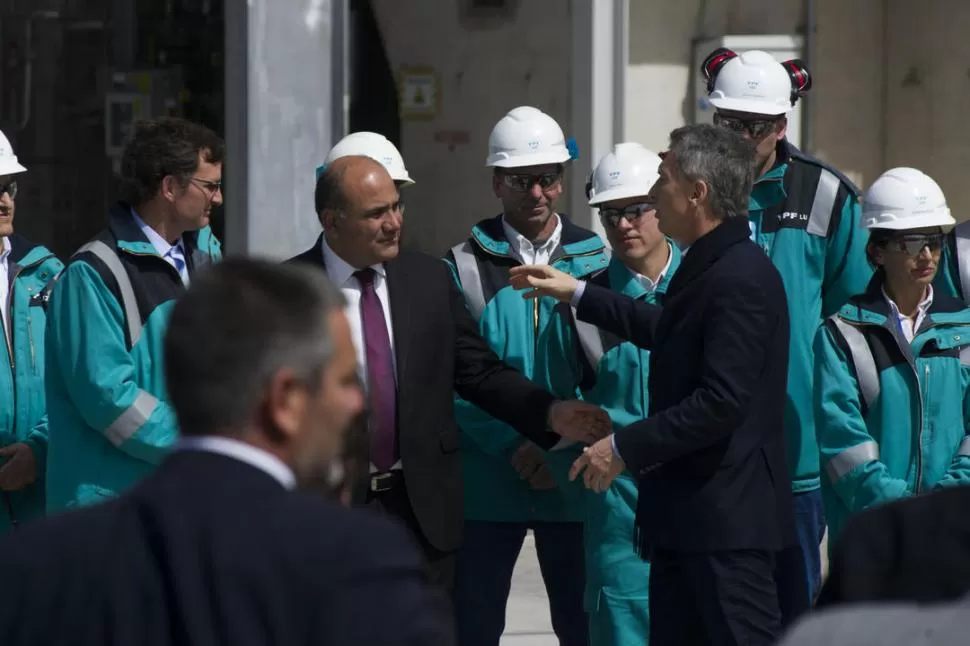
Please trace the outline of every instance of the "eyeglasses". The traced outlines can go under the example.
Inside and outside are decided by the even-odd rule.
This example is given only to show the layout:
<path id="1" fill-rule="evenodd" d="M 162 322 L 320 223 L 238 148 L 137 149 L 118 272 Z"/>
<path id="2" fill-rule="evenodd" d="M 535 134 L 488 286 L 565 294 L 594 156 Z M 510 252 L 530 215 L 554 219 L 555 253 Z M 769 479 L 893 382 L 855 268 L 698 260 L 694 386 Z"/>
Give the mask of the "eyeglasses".
<path id="1" fill-rule="evenodd" d="M 892 243 L 896 249 L 911 256 L 915 256 L 920 254 L 924 248 L 928 248 L 931 253 L 939 252 L 942 248 L 944 237 L 943 233 L 928 233 L 924 234 L 903 234 L 892 238 L 886 243 Z"/>
<path id="2" fill-rule="evenodd" d="M 505 173 L 502 175 L 503 183 L 508 187 L 516 191 L 525 192 L 529 191 L 537 183 L 542 190 L 547 190 L 556 186 L 561 180 L 561 172 L 554 173 L 538 174 L 515 174 Z"/>
<path id="3" fill-rule="evenodd" d="M 222 191 L 222 181 L 212 181 L 194 177 L 191 177 L 190 180 L 196 183 L 201 188 L 211 197 L 217 193 Z"/>
<path id="4" fill-rule="evenodd" d="M 765 119 L 749 119 L 733 116 L 725 115 L 719 112 L 715 112 L 713 120 L 714 125 L 727 128 L 741 134 L 746 133 L 754 139 L 760 139 L 775 129 L 776 125 L 780 123 L 781 119 L 777 118 Z"/>
<path id="5" fill-rule="evenodd" d="M 0 184 L 0 197 L 2 197 L 5 193 L 9 195 L 11 199 L 15 199 L 17 195 L 18 190 L 18 186 L 16 180 L 11 180 L 4 184 Z"/>
<path id="6" fill-rule="evenodd" d="M 632 224 L 642 216 L 646 212 L 655 209 L 655 204 L 647 201 L 628 205 L 622 208 L 600 208 L 599 213 L 602 222 L 612 228 L 617 228 L 623 219 Z"/>

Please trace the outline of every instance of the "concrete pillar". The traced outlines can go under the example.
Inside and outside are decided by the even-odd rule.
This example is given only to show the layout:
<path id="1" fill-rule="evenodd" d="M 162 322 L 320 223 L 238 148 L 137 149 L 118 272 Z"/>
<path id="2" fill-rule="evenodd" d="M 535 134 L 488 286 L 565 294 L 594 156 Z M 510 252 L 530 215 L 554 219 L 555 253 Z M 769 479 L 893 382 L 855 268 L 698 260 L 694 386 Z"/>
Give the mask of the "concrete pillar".
<path id="1" fill-rule="evenodd" d="M 572 133 L 580 147 L 580 158 L 571 164 L 569 213 L 576 223 L 603 234 L 603 230 L 595 211 L 589 208 L 583 188 L 594 165 L 614 144 L 623 140 L 625 132 L 625 79 L 628 55 L 629 0 L 604 0 L 593 2 L 583 0 L 571 2 L 572 33 L 571 88 L 571 113 Z"/>
<path id="2" fill-rule="evenodd" d="M 342 136 L 345 108 L 344 47 L 346 0 L 250 0 L 226 3 L 226 75 L 225 102 L 228 155 L 224 173 L 226 189 L 226 246 L 228 253 L 248 253 L 283 259 L 311 247 L 319 231 L 313 200 L 316 171 L 336 137 Z"/>

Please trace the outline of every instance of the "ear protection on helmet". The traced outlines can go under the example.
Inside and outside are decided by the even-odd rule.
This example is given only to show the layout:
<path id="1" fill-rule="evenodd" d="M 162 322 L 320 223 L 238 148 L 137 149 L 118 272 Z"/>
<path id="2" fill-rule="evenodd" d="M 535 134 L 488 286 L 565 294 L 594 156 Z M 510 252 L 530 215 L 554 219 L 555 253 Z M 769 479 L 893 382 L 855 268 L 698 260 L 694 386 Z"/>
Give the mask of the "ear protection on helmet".
<path id="1" fill-rule="evenodd" d="M 716 49 L 706 57 L 701 66 L 701 71 L 706 80 L 706 84 L 708 95 L 713 91 L 717 74 L 729 60 L 737 57 L 737 53 L 727 48 L 722 47 Z"/>
<path id="2" fill-rule="evenodd" d="M 802 60 L 798 59 L 791 59 L 781 63 L 788 73 L 791 80 L 792 86 L 791 103 L 794 106 L 798 99 L 805 95 L 812 88 L 812 79 L 808 70 Z"/>

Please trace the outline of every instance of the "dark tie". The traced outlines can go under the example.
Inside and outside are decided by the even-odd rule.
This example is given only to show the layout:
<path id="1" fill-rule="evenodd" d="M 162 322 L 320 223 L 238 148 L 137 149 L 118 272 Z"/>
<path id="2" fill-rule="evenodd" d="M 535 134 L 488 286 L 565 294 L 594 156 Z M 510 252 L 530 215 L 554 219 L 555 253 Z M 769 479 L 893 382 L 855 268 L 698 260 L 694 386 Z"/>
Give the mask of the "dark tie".
<path id="1" fill-rule="evenodd" d="M 374 287 L 375 270 L 368 268 L 354 273 L 361 286 L 360 310 L 363 332 L 363 340 L 366 346 L 367 384 L 370 409 L 370 453 L 372 463 L 380 470 L 387 471 L 397 462 L 396 437 L 396 383 L 393 370 L 393 362 L 389 335 L 382 305 Z"/>

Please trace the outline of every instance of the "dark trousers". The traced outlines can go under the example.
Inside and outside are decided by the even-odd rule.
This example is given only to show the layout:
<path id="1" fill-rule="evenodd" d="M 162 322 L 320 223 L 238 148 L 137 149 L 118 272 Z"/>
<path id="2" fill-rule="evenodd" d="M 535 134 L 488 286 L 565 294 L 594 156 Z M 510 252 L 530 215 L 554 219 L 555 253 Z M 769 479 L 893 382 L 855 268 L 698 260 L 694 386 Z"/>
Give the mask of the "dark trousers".
<path id="1" fill-rule="evenodd" d="M 686 553 L 655 549 L 652 554 L 649 591 L 650 625 L 649 646 L 754 646 L 774 644 L 781 631 L 781 615 L 774 575 L 775 564 L 774 553 L 760 550 L 745 550 L 699 553 Z"/>
<path id="2" fill-rule="evenodd" d="M 455 597 L 455 602 L 460 646 L 498 646 L 504 627 L 513 571 L 528 530 L 533 530 L 540 569 L 549 601 L 552 624 L 561 646 L 586 646 L 588 641 L 588 624 L 583 602 L 585 579 L 584 564 L 583 528 L 581 523 L 505 523 L 466 521 L 464 543 L 459 551 Z"/>
<path id="3" fill-rule="evenodd" d="M 437 549 L 428 542 L 420 528 L 409 499 L 403 477 L 399 473 L 387 491 L 376 492 L 358 489 L 359 499 L 368 507 L 391 516 L 406 528 L 418 547 L 424 555 L 429 580 L 441 591 L 434 598 L 442 624 L 450 635 L 455 635 L 455 616 L 452 601 L 457 555 L 455 551 L 445 552 Z"/>
<path id="4" fill-rule="evenodd" d="M 783 625 L 788 626 L 811 608 L 821 586 L 821 562 L 820 547 L 825 531 L 822 500 L 820 490 L 794 494 L 794 504 L 798 545 L 784 550 L 777 555 L 776 568 L 776 576 L 782 613 Z"/>

